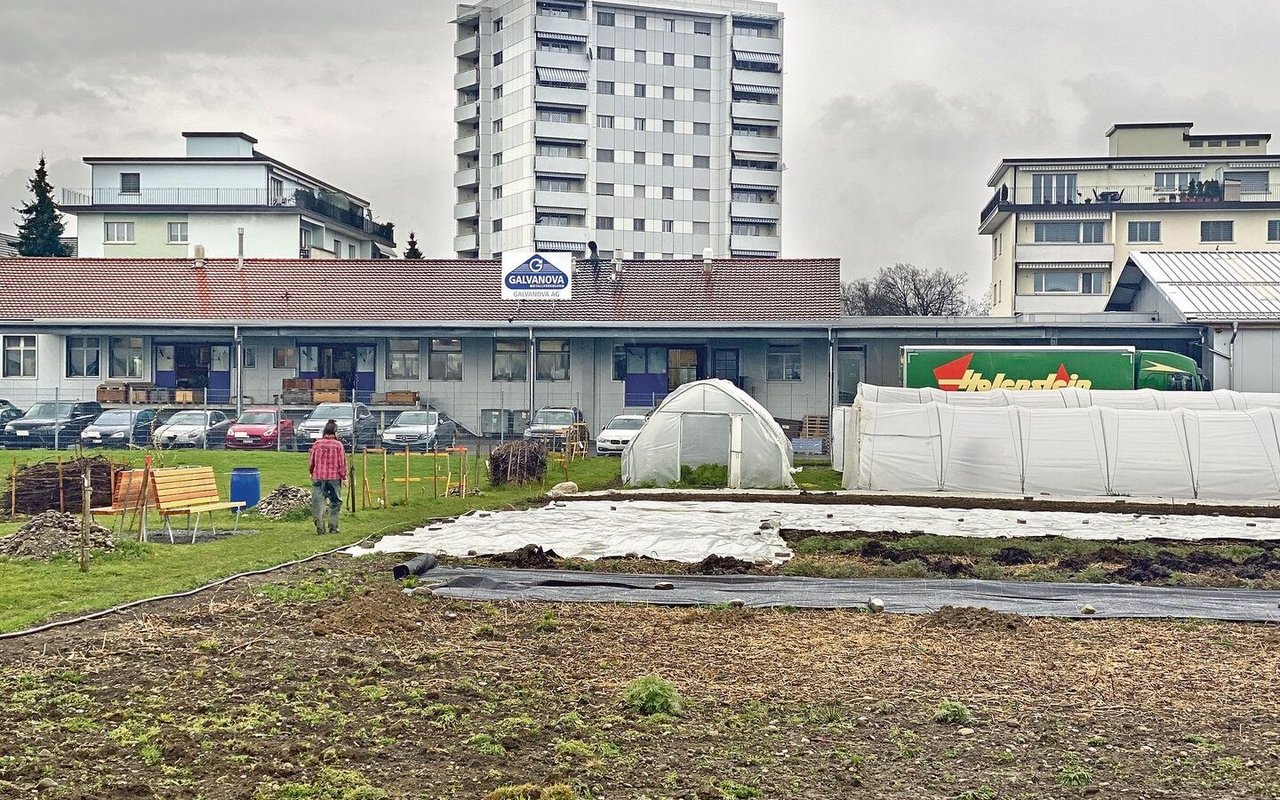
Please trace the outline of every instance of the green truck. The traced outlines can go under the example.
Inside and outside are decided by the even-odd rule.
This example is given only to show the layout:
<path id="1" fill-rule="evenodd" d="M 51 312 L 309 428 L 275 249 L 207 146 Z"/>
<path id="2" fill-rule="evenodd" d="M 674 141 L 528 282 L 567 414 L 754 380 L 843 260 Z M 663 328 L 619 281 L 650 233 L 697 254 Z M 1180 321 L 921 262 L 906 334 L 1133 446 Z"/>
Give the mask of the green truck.
<path id="1" fill-rule="evenodd" d="M 1070 347 L 985 346 L 979 347 L 933 346 L 904 346 L 902 350 L 903 386 L 911 388 L 933 387 L 946 391 L 987 391 L 998 388 L 1013 390 L 1046 390 L 1073 387 L 1085 389 L 1125 389 L 1148 388 L 1166 391 L 1206 391 L 1211 387 L 1192 358 L 1172 352 L 1139 350 L 1130 346 Z"/>

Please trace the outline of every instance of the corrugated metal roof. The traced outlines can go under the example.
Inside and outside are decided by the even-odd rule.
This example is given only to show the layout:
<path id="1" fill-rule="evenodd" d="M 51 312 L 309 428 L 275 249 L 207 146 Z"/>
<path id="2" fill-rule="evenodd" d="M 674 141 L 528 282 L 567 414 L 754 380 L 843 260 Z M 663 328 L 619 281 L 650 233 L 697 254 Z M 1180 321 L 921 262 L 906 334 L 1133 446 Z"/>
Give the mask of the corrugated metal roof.
<path id="1" fill-rule="evenodd" d="M 585 86 L 587 82 L 587 71 L 550 67 L 537 67 L 537 80 L 541 83 L 553 83 L 572 84 Z"/>
<path id="2" fill-rule="evenodd" d="M 1254 251 L 1136 251 L 1130 253 L 1128 268 L 1134 267 L 1189 321 L 1257 321 L 1280 322 L 1280 252 Z"/>

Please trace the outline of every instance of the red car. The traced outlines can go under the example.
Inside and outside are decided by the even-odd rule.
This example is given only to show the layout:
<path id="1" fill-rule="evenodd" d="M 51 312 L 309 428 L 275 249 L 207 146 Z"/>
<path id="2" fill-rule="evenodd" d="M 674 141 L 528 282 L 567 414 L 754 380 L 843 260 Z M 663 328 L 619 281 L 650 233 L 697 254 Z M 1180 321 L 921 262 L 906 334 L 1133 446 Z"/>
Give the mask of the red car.
<path id="1" fill-rule="evenodd" d="M 293 421 L 281 415 L 274 408 L 251 408 L 244 411 L 241 415 L 228 429 L 225 438 L 225 444 L 228 449 L 294 449 L 296 445 Z"/>

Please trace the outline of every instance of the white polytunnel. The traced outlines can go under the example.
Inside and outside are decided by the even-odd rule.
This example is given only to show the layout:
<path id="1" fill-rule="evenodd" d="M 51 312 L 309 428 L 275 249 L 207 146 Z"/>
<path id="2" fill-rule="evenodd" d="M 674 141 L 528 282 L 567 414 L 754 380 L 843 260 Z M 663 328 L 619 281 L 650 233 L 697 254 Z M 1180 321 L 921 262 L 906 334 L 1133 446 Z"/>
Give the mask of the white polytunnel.
<path id="1" fill-rule="evenodd" d="M 730 381 L 709 379 L 684 384 L 668 395 L 650 415 L 642 428 L 627 446 L 622 455 L 622 478 L 626 485 L 653 483 L 663 485 L 680 481 L 682 466 L 695 467 L 708 464 L 726 465 L 728 472 L 728 488 L 794 488 L 791 446 L 780 426 L 760 404 Z"/>

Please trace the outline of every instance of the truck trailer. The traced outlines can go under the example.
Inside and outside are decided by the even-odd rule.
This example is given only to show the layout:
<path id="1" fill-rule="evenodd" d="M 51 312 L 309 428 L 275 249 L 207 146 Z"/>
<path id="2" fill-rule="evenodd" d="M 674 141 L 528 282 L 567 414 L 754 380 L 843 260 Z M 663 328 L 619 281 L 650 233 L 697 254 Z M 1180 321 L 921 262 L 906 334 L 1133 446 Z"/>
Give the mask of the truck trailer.
<path id="1" fill-rule="evenodd" d="M 1072 387 L 1084 389 L 1127 389 L 1148 388 L 1165 391 L 1203 391 L 1212 388 L 1192 358 L 1174 352 L 1141 350 L 1131 346 L 1038 347 L 1020 346 L 904 346 L 902 350 L 903 386 L 910 388 L 932 387 L 947 391 L 981 392 L 996 389 L 1023 390 L 1048 390 Z"/>

